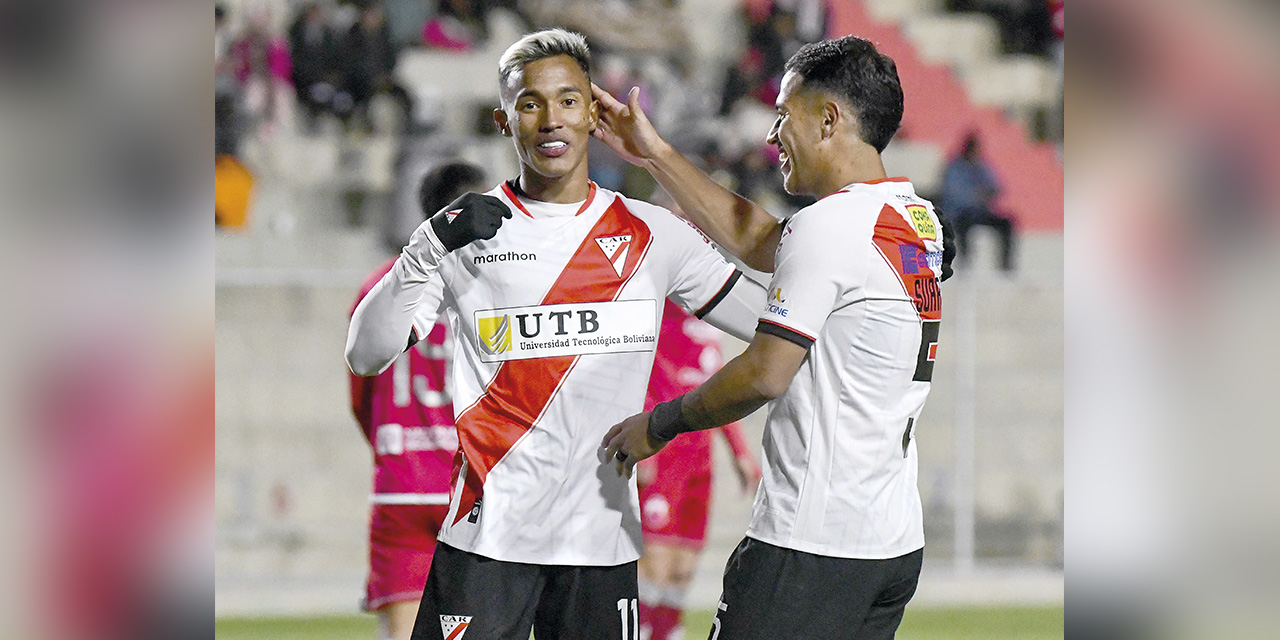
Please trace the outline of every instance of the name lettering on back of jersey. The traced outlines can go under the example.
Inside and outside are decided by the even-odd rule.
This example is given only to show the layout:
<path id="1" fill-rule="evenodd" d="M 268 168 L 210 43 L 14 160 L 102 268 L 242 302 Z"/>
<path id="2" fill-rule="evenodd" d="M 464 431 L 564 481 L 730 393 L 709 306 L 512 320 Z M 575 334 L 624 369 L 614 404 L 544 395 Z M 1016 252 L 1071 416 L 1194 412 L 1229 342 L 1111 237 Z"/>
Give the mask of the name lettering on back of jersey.
<path id="1" fill-rule="evenodd" d="M 906 208 L 909 214 L 912 224 L 920 238 L 930 240 L 935 240 L 938 238 L 936 226 L 927 208 L 920 205 L 907 205 Z"/>
<path id="2" fill-rule="evenodd" d="M 595 238 L 596 242 L 613 267 L 619 278 L 622 276 L 633 237 L 631 234 Z"/>
<path id="3" fill-rule="evenodd" d="M 480 355 L 483 362 L 497 362 L 550 357 L 651 351 L 655 349 L 657 337 L 656 304 L 654 300 L 618 301 L 544 305 L 475 311 L 474 318 L 477 334 L 481 342 Z"/>
<path id="4" fill-rule="evenodd" d="M 915 278 L 913 284 L 913 290 L 912 295 L 918 311 L 922 317 L 933 319 L 940 316 L 942 298 L 937 280 L 933 278 Z"/>
<path id="5" fill-rule="evenodd" d="M 439 615 L 443 637 L 447 640 L 462 640 L 463 637 L 472 619 L 472 616 L 451 615 Z"/>

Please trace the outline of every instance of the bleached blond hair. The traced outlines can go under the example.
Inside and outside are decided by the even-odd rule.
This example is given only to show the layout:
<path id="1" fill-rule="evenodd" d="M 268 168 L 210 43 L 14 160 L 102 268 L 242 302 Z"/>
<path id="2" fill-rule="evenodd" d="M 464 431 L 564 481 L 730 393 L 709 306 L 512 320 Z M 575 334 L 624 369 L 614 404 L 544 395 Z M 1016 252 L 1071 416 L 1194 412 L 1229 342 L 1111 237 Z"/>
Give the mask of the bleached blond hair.
<path id="1" fill-rule="evenodd" d="M 584 73 L 590 74 L 590 51 L 585 37 L 578 33 L 559 28 L 552 28 L 528 34 L 509 47 L 500 58 L 499 69 L 500 95 L 505 96 L 508 83 L 512 76 L 531 62 L 559 55 L 568 55 L 576 61 Z"/>

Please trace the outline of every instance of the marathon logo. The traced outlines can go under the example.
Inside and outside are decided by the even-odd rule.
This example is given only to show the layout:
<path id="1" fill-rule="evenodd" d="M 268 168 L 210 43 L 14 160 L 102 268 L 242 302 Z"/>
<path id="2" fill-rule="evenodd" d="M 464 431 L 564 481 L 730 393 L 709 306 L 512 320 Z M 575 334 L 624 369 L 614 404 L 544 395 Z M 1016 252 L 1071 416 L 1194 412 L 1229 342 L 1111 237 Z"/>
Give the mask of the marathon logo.
<path id="1" fill-rule="evenodd" d="M 516 261 L 537 261 L 537 256 L 533 253 L 521 253 L 513 251 L 508 251 L 504 253 L 486 254 L 474 256 L 473 261 L 475 265 L 485 264 L 497 262 Z"/>
<path id="2" fill-rule="evenodd" d="M 900 245 L 899 247 L 904 275 L 916 275 L 927 269 L 936 274 L 940 272 L 942 261 L 942 252 L 938 251 L 930 252 L 921 251 L 916 245 Z"/>
<path id="3" fill-rule="evenodd" d="M 482 362 L 491 362 L 565 356 L 655 351 L 657 339 L 657 310 L 655 300 L 620 301 L 545 305 L 476 311 L 473 317 Z"/>

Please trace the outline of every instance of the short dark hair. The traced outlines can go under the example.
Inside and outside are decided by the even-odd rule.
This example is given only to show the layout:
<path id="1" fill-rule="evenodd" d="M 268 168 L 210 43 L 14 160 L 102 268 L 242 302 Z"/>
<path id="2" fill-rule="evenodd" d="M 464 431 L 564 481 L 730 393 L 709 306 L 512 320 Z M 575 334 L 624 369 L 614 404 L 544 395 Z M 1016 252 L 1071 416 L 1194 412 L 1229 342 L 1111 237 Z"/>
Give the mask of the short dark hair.
<path id="1" fill-rule="evenodd" d="M 903 112 L 903 95 L 894 60 L 878 51 L 870 41 L 850 35 L 841 38 L 822 41 L 805 45 L 786 63 L 785 69 L 796 73 L 800 78 L 801 86 L 829 92 L 846 99 L 854 109 L 861 139 L 871 145 L 879 152 L 883 151 L 900 126 Z"/>
<path id="2" fill-rule="evenodd" d="M 454 161 L 439 166 L 429 172 L 423 177 L 419 191 L 419 202 L 424 216 L 431 216 L 447 205 L 463 193 L 467 187 L 481 183 L 486 179 L 482 169 L 475 165 L 466 162 Z"/>

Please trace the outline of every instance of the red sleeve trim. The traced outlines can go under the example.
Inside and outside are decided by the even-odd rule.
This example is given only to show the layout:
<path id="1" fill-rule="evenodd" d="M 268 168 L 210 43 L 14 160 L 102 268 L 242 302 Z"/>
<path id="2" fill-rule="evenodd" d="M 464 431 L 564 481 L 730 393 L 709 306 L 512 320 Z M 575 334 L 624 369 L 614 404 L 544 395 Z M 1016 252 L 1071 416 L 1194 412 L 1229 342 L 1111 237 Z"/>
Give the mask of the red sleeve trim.
<path id="1" fill-rule="evenodd" d="M 810 348 L 816 339 L 793 329 L 769 320 L 761 319 L 758 323 L 756 331 L 784 339 L 792 342 L 806 349 Z"/>

